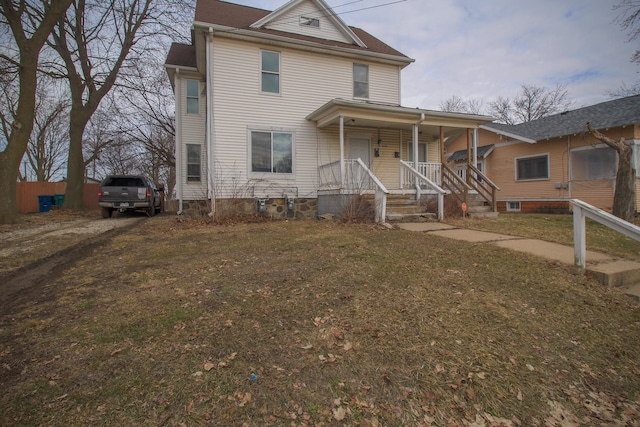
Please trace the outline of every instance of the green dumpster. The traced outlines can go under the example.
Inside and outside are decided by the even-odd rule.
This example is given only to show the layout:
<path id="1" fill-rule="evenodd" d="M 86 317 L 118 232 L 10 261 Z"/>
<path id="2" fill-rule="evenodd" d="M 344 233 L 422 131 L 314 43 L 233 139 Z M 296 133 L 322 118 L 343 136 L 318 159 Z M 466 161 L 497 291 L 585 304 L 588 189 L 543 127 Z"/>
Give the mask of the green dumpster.
<path id="1" fill-rule="evenodd" d="M 54 194 L 54 200 L 53 204 L 56 206 L 61 206 L 64 204 L 64 200 L 65 196 L 64 194 Z"/>

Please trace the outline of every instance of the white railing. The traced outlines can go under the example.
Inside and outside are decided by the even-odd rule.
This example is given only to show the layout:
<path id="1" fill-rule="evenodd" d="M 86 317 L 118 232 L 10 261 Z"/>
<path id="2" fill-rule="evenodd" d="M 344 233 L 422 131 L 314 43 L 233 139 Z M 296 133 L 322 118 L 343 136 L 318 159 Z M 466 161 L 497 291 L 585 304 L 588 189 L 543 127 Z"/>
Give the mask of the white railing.
<path id="1" fill-rule="evenodd" d="M 419 200 L 421 196 L 421 192 L 423 185 L 437 193 L 438 197 L 438 219 L 442 220 L 444 216 L 444 196 L 447 192 L 434 181 L 430 179 L 419 171 L 413 168 L 411 164 L 401 160 L 400 163 L 402 172 L 400 177 L 407 176 L 407 181 L 413 184 L 416 189 L 416 200 Z M 404 186 L 404 183 L 400 183 Z"/>
<path id="2" fill-rule="evenodd" d="M 406 162 L 402 161 L 400 162 L 410 166 L 420 174 L 439 186 L 441 185 L 441 163 L 419 162 L 417 168 L 414 168 L 412 162 Z M 412 173 L 405 168 L 401 168 L 401 188 L 413 188 L 415 184 Z"/>
<path id="3" fill-rule="evenodd" d="M 586 218 L 589 218 L 625 235 L 637 241 L 640 241 L 640 227 L 623 220 L 609 213 L 577 199 L 572 199 L 573 211 L 574 245 L 574 256 L 575 264 L 580 270 L 584 270 L 586 266 Z"/>
<path id="4" fill-rule="evenodd" d="M 319 185 L 321 189 L 334 188 L 340 188 L 341 184 L 341 180 L 340 161 L 338 161 L 322 165 L 318 168 L 319 178 Z"/>

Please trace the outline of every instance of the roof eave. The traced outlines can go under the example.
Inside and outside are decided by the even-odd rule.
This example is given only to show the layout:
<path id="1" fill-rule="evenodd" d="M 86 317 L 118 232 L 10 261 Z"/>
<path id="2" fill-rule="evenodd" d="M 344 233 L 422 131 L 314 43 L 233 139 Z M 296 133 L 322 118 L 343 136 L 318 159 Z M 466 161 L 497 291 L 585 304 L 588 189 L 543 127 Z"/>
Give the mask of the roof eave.
<path id="1" fill-rule="evenodd" d="M 203 22 L 193 22 L 194 27 L 209 29 L 211 27 L 214 31 L 214 35 L 217 33 L 229 38 L 251 41 L 258 41 L 270 44 L 300 48 L 311 51 L 321 51 L 335 53 L 339 53 L 346 56 L 371 59 L 375 59 L 383 62 L 401 66 L 403 68 L 416 61 L 415 59 L 407 57 L 353 49 L 345 47 L 327 45 L 310 41 L 296 39 L 289 37 L 272 34 L 261 33 L 251 30 L 242 29 Z"/>
<path id="2" fill-rule="evenodd" d="M 505 131 L 495 128 L 489 126 L 481 125 L 480 128 L 494 133 L 500 135 L 515 139 L 532 144 L 538 142 L 537 140 L 526 137 L 510 132 Z"/>

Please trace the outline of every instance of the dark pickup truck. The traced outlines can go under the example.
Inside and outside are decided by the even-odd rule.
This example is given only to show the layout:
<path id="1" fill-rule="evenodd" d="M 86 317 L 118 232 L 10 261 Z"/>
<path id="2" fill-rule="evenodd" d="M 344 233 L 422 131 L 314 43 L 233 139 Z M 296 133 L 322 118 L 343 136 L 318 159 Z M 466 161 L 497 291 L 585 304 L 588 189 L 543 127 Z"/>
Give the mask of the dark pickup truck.
<path id="1" fill-rule="evenodd" d="M 161 211 L 162 201 L 162 194 L 151 180 L 144 176 L 138 175 L 109 175 L 102 181 L 98 195 L 98 203 L 101 208 L 103 218 L 110 218 L 114 210 L 122 212 L 129 210 L 141 210 L 146 211 L 149 216 L 153 216 L 157 212 Z"/>

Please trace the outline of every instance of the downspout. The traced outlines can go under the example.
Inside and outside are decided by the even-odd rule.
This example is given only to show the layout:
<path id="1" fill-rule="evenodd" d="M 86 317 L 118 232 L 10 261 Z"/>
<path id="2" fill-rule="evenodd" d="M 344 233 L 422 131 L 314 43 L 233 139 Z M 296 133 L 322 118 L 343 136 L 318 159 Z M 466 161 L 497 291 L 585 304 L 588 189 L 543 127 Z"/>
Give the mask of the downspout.
<path id="1" fill-rule="evenodd" d="M 209 194 L 211 201 L 211 210 L 208 216 L 213 217 L 215 213 L 216 205 L 215 183 L 214 178 L 215 173 L 214 158 L 214 124 L 213 83 L 213 28 L 209 27 L 209 32 L 206 36 L 206 124 L 208 163 L 208 180 Z"/>
<path id="2" fill-rule="evenodd" d="M 341 114 L 339 117 L 339 130 L 340 136 L 339 134 L 340 150 L 340 188 L 343 189 L 345 182 L 345 163 L 344 130 L 344 118 Z"/>
<path id="3" fill-rule="evenodd" d="M 570 154 L 571 144 L 571 137 L 569 134 L 567 141 L 567 147 L 568 145 L 567 154 L 567 190 L 568 198 L 571 199 L 571 158 Z"/>
<path id="4" fill-rule="evenodd" d="M 176 127 L 175 144 L 176 171 L 177 185 L 177 192 L 179 205 L 177 214 L 180 215 L 183 213 L 183 190 L 182 161 L 182 95 L 180 75 L 180 69 L 176 68 L 174 79 L 174 87 Z"/>

